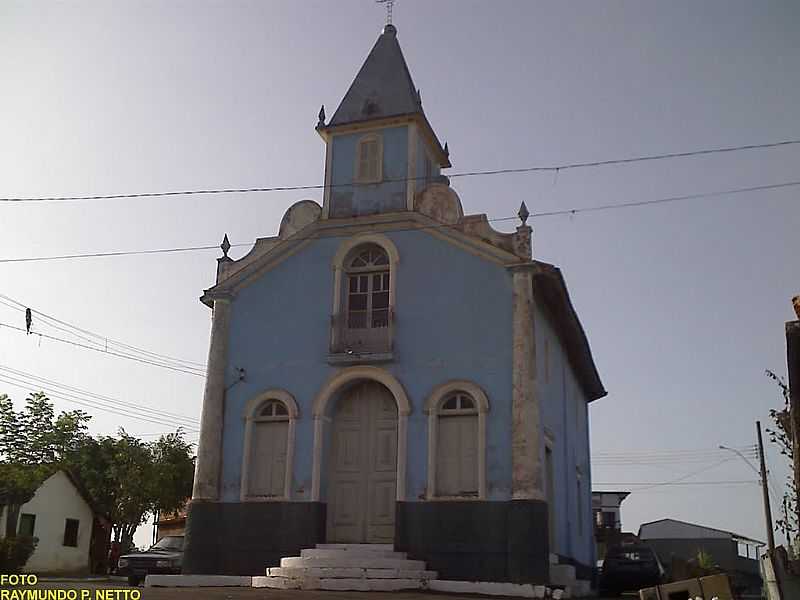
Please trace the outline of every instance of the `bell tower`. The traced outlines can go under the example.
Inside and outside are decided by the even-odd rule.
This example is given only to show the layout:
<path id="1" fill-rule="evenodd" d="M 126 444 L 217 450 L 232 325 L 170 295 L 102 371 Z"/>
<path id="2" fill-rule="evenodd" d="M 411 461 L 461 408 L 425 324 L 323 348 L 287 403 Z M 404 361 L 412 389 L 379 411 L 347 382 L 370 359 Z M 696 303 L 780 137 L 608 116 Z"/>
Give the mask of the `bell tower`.
<path id="1" fill-rule="evenodd" d="M 325 188 L 322 218 L 345 218 L 381 213 L 399 212 L 414 209 L 415 195 L 440 174 L 440 169 L 451 167 L 447 146 L 442 146 L 424 113 L 420 93 L 413 82 L 397 38 L 397 30 L 390 22 L 385 27 L 331 119 L 326 124 L 324 107 L 320 112 L 316 129 L 326 143 Z"/>

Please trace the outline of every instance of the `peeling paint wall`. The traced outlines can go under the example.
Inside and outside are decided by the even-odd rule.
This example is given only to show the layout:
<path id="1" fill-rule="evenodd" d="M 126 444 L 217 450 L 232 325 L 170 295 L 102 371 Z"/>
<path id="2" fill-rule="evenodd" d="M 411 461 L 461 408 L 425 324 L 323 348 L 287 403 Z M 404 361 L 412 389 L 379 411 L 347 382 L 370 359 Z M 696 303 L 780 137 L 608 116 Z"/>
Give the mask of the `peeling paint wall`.
<path id="1" fill-rule="evenodd" d="M 588 403 L 545 309 L 536 303 L 537 383 L 541 405 L 543 428 L 552 435 L 552 446 L 555 503 L 558 507 L 553 521 L 556 529 L 554 537 L 555 547 L 550 552 L 572 557 L 587 565 L 594 565 L 594 550 L 591 496 L 591 482 Z M 581 500 L 578 500 L 578 471 L 581 475 Z"/>
<path id="2" fill-rule="evenodd" d="M 406 210 L 406 179 L 408 175 L 408 127 L 402 126 L 334 136 L 332 141 L 331 184 L 332 182 L 330 217 L 345 217 Z M 365 135 L 379 135 L 382 142 L 382 158 L 383 182 L 375 184 L 361 185 L 353 185 L 356 169 L 356 155 L 359 139 Z"/>

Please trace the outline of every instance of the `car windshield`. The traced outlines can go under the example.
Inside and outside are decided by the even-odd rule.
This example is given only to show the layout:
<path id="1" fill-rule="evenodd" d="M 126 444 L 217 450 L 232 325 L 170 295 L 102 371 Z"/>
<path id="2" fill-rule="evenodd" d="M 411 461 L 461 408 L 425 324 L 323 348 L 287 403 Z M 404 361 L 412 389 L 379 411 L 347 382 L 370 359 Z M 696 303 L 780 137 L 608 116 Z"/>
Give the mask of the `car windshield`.
<path id="1" fill-rule="evenodd" d="M 183 551 L 184 536 L 165 536 L 159 540 L 156 544 L 149 549 L 151 550 Z"/>

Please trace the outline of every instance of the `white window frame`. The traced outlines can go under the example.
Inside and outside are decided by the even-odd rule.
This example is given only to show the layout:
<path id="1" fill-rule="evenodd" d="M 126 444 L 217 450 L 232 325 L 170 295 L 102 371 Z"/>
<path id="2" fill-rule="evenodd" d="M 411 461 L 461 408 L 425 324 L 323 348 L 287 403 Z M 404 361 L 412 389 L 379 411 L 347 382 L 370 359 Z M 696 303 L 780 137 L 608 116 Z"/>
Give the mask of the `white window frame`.
<path id="1" fill-rule="evenodd" d="M 289 501 L 291 497 L 296 421 L 299 417 L 298 405 L 292 395 L 285 390 L 275 389 L 263 392 L 249 400 L 245 408 L 244 417 L 245 424 L 240 491 L 240 498 L 242 502 L 260 502 Z M 251 464 L 250 458 L 254 423 L 265 420 L 288 420 L 286 459 L 283 495 L 270 497 L 248 495 L 248 489 Z M 277 418 L 260 418 L 259 413 L 264 404 L 270 401 L 276 401 L 281 403 L 286 407 L 288 415 Z"/>
<path id="2" fill-rule="evenodd" d="M 392 325 L 392 317 L 395 313 L 398 276 L 398 268 L 400 257 L 396 245 L 386 235 L 378 233 L 360 233 L 342 242 L 332 260 L 333 280 L 332 317 L 346 318 L 347 303 L 346 296 L 348 289 L 348 275 L 347 270 L 348 264 L 359 247 L 371 244 L 381 247 L 386 253 L 389 259 L 389 303 L 390 329 Z M 332 324 L 331 338 L 332 346 L 337 345 L 336 332 Z"/>
<path id="3" fill-rule="evenodd" d="M 356 144 L 356 149 L 354 163 L 354 181 L 361 184 L 378 183 L 383 180 L 382 166 L 383 164 L 383 150 L 382 135 L 375 133 L 370 133 L 359 138 Z M 376 145 L 376 153 L 375 160 L 377 160 L 375 177 L 371 177 L 367 174 L 362 173 L 361 168 L 361 150 L 363 145 L 374 142 Z"/>
<path id="4" fill-rule="evenodd" d="M 488 398 L 483 390 L 473 382 L 462 380 L 453 380 L 436 387 L 426 400 L 424 411 L 428 416 L 428 477 L 426 495 L 426 500 L 485 500 L 487 496 L 486 467 L 486 416 L 490 408 Z M 478 451 L 478 494 L 466 496 L 440 496 L 436 494 L 438 433 L 438 421 L 444 400 L 458 391 L 472 398 L 477 409 L 478 425 L 477 429 L 478 441 L 477 445 Z"/>
<path id="5" fill-rule="evenodd" d="M 350 289 L 350 282 L 351 278 L 367 277 L 367 291 L 358 293 L 366 294 L 366 306 L 364 310 L 364 329 L 371 329 L 389 327 L 391 323 L 391 262 L 388 254 L 382 246 L 375 244 L 364 244 L 354 248 L 345 264 L 344 310 L 342 315 L 349 329 L 356 329 L 350 326 L 350 320 L 351 308 L 350 304 L 352 293 Z M 368 265 L 364 267 L 356 267 L 351 263 L 371 246 L 383 252 L 386 258 L 386 265 Z M 373 305 L 374 293 L 385 293 L 389 299 L 386 307 L 377 310 L 387 310 L 386 319 L 386 325 L 382 327 L 372 326 L 376 309 Z M 374 286 L 374 275 L 384 275 L 388 276 L 388 288 L 376 290 Z"/>

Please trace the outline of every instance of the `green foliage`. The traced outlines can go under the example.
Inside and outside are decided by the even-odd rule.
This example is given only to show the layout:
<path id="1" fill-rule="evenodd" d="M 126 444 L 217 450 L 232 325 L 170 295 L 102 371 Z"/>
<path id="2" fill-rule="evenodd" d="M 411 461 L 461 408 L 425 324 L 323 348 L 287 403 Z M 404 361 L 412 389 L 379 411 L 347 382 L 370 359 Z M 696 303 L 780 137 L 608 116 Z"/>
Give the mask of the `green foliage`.
<path id="1" fill-rule="evenodd" d="M 29 394 L 23 411 L 15 412 L 10 398 L 6 395 L 0 395 L 0 460 L 20 464 L 35 464 L 54 463 L 64 459 L 82 445 L 87 438 L 87 424 L 91 417 L 86 413 L 80 410 L 65 412 L 56 417 L 51 402 L 43 392 Z"/>
<path id="2" fill-rule="evenodd" d="M 34 551 L 37 543 L 38 539 L 34 537 L 17 537 L 9 538 L 0 538 L 0 573 L 9 574 L 18 573 L 28 560 Z"/>
<path id="3" fill-rule="evenodd" d="M 117 436 L 90 437 L 87 433 L 87 424 L 91 417 L 82 411 L 63 412 L 56 416 L 51 402 L 42 392 L 29 395 L 22 411 L 16 412 L 10 399 L 5 395 L 0 395 L 0 506 L 9 505 L 8 522 L 16 524 L 19 507 L 31 498 L 42 481 L 58 468 L 66 468 L 76 476 L 94 501 L 95 508 L 112 521 L 115 539 L 124 546 L 131 545 L 134 533 L 150 514 L 173 511 L 181 507 L 190 495 L 194 472 L 192 446 L 184 440 L 184 432 L 180 429 L 153 442 L 146 443 L 120 429 Z M 8 524 L 7 529 L 12 537 L 17 532 Z"/>
<path id="4" fill-rule="evenodd" d="M 710 553 L 704 550 L 699 549 L 695 558 L 697 566 L 701 569 L 705 571 L 711 571 L 715 569 L 716 565 L 715 561 Z"/>
<path id="5" fill-rule="evenodd" d="M 783 379 L 768 369 L 765 374 L 778 385 L 783 401 L 783 407 L 779 409 L 770 409 L 770 415 L 775 425 L 774 429 L 766 428 L 771 442 L 777 446 L 781 455 L 786 457 L 790 467 L 783 498 L 781 504 L 781 517 L 775 521 L 775 528 L 785 535 L 790 544 L 790 550 L 797 557 L 798 534 L 800 534 L 800 523 L 798 519 L 797 502 L 798 495 L 793 475 L 794 456 L 793 447 L 793 438 L 790 414 L 790 400 L 789 387 Z"/>

